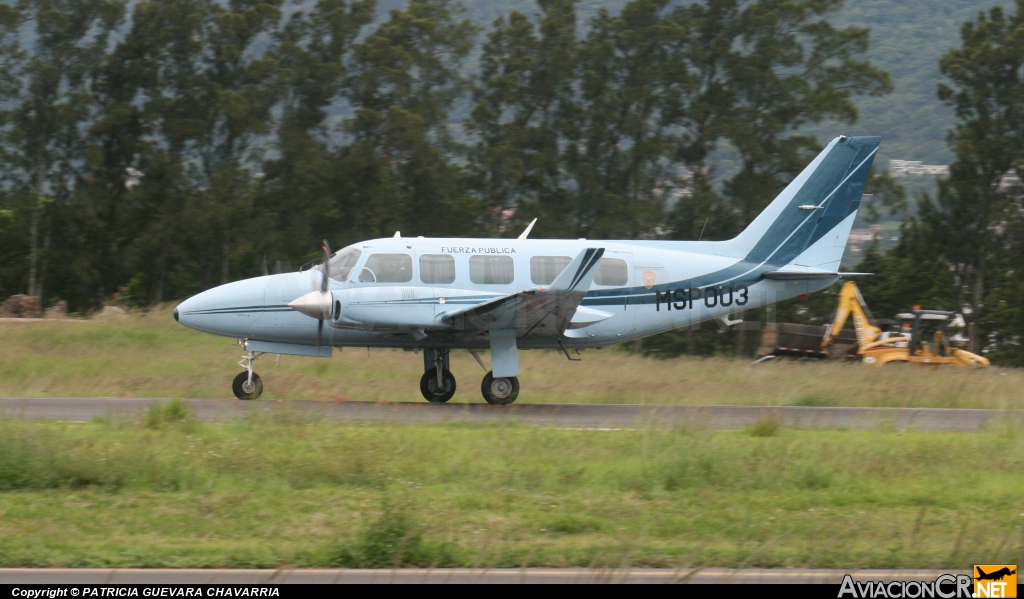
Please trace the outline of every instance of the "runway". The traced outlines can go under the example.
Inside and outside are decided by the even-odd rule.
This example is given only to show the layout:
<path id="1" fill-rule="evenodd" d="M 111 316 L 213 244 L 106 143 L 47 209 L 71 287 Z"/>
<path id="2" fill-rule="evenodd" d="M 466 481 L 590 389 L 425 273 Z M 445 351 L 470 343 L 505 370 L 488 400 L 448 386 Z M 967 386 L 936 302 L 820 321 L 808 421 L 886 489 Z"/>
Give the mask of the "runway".
<path id="1" fill-rule="evenodd" d="M 456 404 L 335 402 L 268 400 L 242 401 L 231 399 L 185 399 L 199 418 L 208 421 L 226 420 L 253 414 L 287 414 L 339 422 L 366 422 L 423 424 L 449 422 L 516 422 L 561 428 L 606 429 L 689 425 L 715 429 L 741 428 L 764 418 L 777 418 L 783 426 L 822 429 L 873 429 L 890 428 L 896 430 L 977 432 L 997 426 L 1024 427 L 1024 410 L 1002 410 L 914 408 L 722 406 L 562 404 L 518 404 L 503 407 L 484 404 Z M 140 414 L 156 403 L 169 401 L 165 399 L 120 398 L 0 397 L 0 417 L 10 418 L 85 421 L 97 418 Z"/>
<path id="2" fill-rule="evenodd" d="M 942 574 L 965 574 L 969 572 L 933 570 L 868 570 L 850 571 L 818 569 L 727 569 L 719 568 L 697 569 L 597 569 L 575 568 L 556 569 L 538 568 L 514 569 L 402 569 L 380 570 L 339 569 L 275 570 L 241 569 L 0 569 L 0 583 L 8 584 L 263 584 L 343 583 L 356 584 L 418 583 L 560 584 L 588 583 L 633 584 L 738 584 L 747 583 L 770 584 L 839 584 L 845 574 L 849 573 L 855 581 L 931 581 Z"/>

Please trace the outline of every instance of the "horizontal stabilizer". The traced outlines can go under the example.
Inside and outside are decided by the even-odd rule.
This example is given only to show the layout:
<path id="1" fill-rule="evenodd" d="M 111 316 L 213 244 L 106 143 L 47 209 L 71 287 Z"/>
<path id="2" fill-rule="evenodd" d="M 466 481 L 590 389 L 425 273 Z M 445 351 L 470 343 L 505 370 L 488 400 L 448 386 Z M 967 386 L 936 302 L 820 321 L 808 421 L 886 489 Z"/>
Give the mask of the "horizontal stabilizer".
<path id="1" fill-rule="evenodd" d="M 786 268 L 767 272 L 763 274 L 764 278 L 778 280 L 801 280 L 838 277 L 863 276 L 870 276 L 874 273 L 841 272 L 829 271 L 814 269 Z"/>

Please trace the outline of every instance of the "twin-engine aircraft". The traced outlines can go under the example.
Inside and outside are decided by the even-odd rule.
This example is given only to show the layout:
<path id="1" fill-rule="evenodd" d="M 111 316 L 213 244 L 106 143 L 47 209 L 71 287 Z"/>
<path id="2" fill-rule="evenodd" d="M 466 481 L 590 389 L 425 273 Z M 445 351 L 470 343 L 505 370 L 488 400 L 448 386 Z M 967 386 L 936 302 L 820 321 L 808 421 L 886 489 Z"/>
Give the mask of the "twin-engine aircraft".
<path id="1" fill-rule="evenodd" d="M 256 399 L 264 387 L 252 364 L 263 353 L 329 357 L 335 347 L 385 347 L 422 351 L 425 366 L 419 389 L 429 402 L 445 403 L 455 395 L 456 382 L 448 358 L 452 349 L 467 349 L 486 370 L 477 350 L 490 349 L 491 369 L 482 380 L 481 392 L 488 404 L 506 405 L 515 401 L 519 392 L 518 351 L 529 349 L 555 349 L 571 358 L 570 350 L 606 347 L 713 319 L 733 324 L 728 315 L 823 289 L 842 276 L 838 269 L 881 138 L 842 136 L 832 141 L 738 237 L 727 241 L 545 240 L 526 238 L 530 228 L 517 239 L 382 238 L 357 243 L 332 254 L 324 241 L 325 260 L 310 270 L 259 277 L 223 285 L 190 298 L 178 306 L 173 315 L 182 325 L 217 335 L 239 338 L 247 352 L 239 364 L 245 370 L 234 379 L 233 390 L 238 399 Z"/>

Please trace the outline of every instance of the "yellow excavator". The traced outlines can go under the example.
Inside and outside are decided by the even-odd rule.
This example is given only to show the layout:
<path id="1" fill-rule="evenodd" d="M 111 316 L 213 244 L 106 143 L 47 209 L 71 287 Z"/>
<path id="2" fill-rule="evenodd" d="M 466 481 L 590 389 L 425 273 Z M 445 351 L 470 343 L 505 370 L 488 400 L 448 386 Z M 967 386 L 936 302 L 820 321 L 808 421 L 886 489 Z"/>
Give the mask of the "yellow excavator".
<path id="1" fill-rule="evenodd" d="M 910 313 L 897 314 L 897 322 L 901 323 L 898 330 L 884 331 L 876 324 L 854 281 L 844 283 L 840 291 L 838 304 L 832 323 L 826 327 L 821 346 L 822 351 L 832 356 L 840 352 L 830 351 L 830 347 L 839 340 L 847 319 L 852 317 L 856 336 L 857 354 L 863 363 L 876 366 L 897 362 L 937 365 L 948 365 L 970 367 L 984 367 L 989 365 L 989 360 L 976 354 L 950 346 L 946 333 L 949 323 L 956 315 L 952 312 L 915 308 Z M 934 329 L 931 342 L 925 340 L 927 329 Z"/>

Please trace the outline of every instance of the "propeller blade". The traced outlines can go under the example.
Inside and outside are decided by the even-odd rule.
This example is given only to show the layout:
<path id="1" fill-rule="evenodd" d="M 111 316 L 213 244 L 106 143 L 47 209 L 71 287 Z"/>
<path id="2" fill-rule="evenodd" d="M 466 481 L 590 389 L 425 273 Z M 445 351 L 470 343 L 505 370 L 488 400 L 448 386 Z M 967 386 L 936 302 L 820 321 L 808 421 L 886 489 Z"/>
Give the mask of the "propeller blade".
<path id="1" fill-rule="evenodd" d="M 322 344 L 322 332 L 324 320 L 322 318 L 318 320 L 318 324 L 317 339 L 316 346 L 319 350 Z"/>
<path id="2" fill-rule="evenodd" d="M 328 334 L 330 346 L 333 347 L 333 331 L 334 329 L 333 324 L 333 320 L 340 315 L 334 311 L 337 305 L 337 302 L 332 302 L 330 317 L 332 319 L 332 323 L 328 327 Z"/>
<path id="3" fill-rule="evenodd" d="M 263 267 L 263 276 L 268 276 L 269 274 L 266 251 L 265 253 L 264 251 L 262 267 Z"/>
<path id="4" fill-rule="evenodd" d="M 328 242 L 325 238 L 322 242 L 322 247 L 324 254 L 324 275 L 321 286 L 321 291 L 327 291 L 328 287 L 328 280 L 330 276 L 330 268 L 331 250 Z"/>

